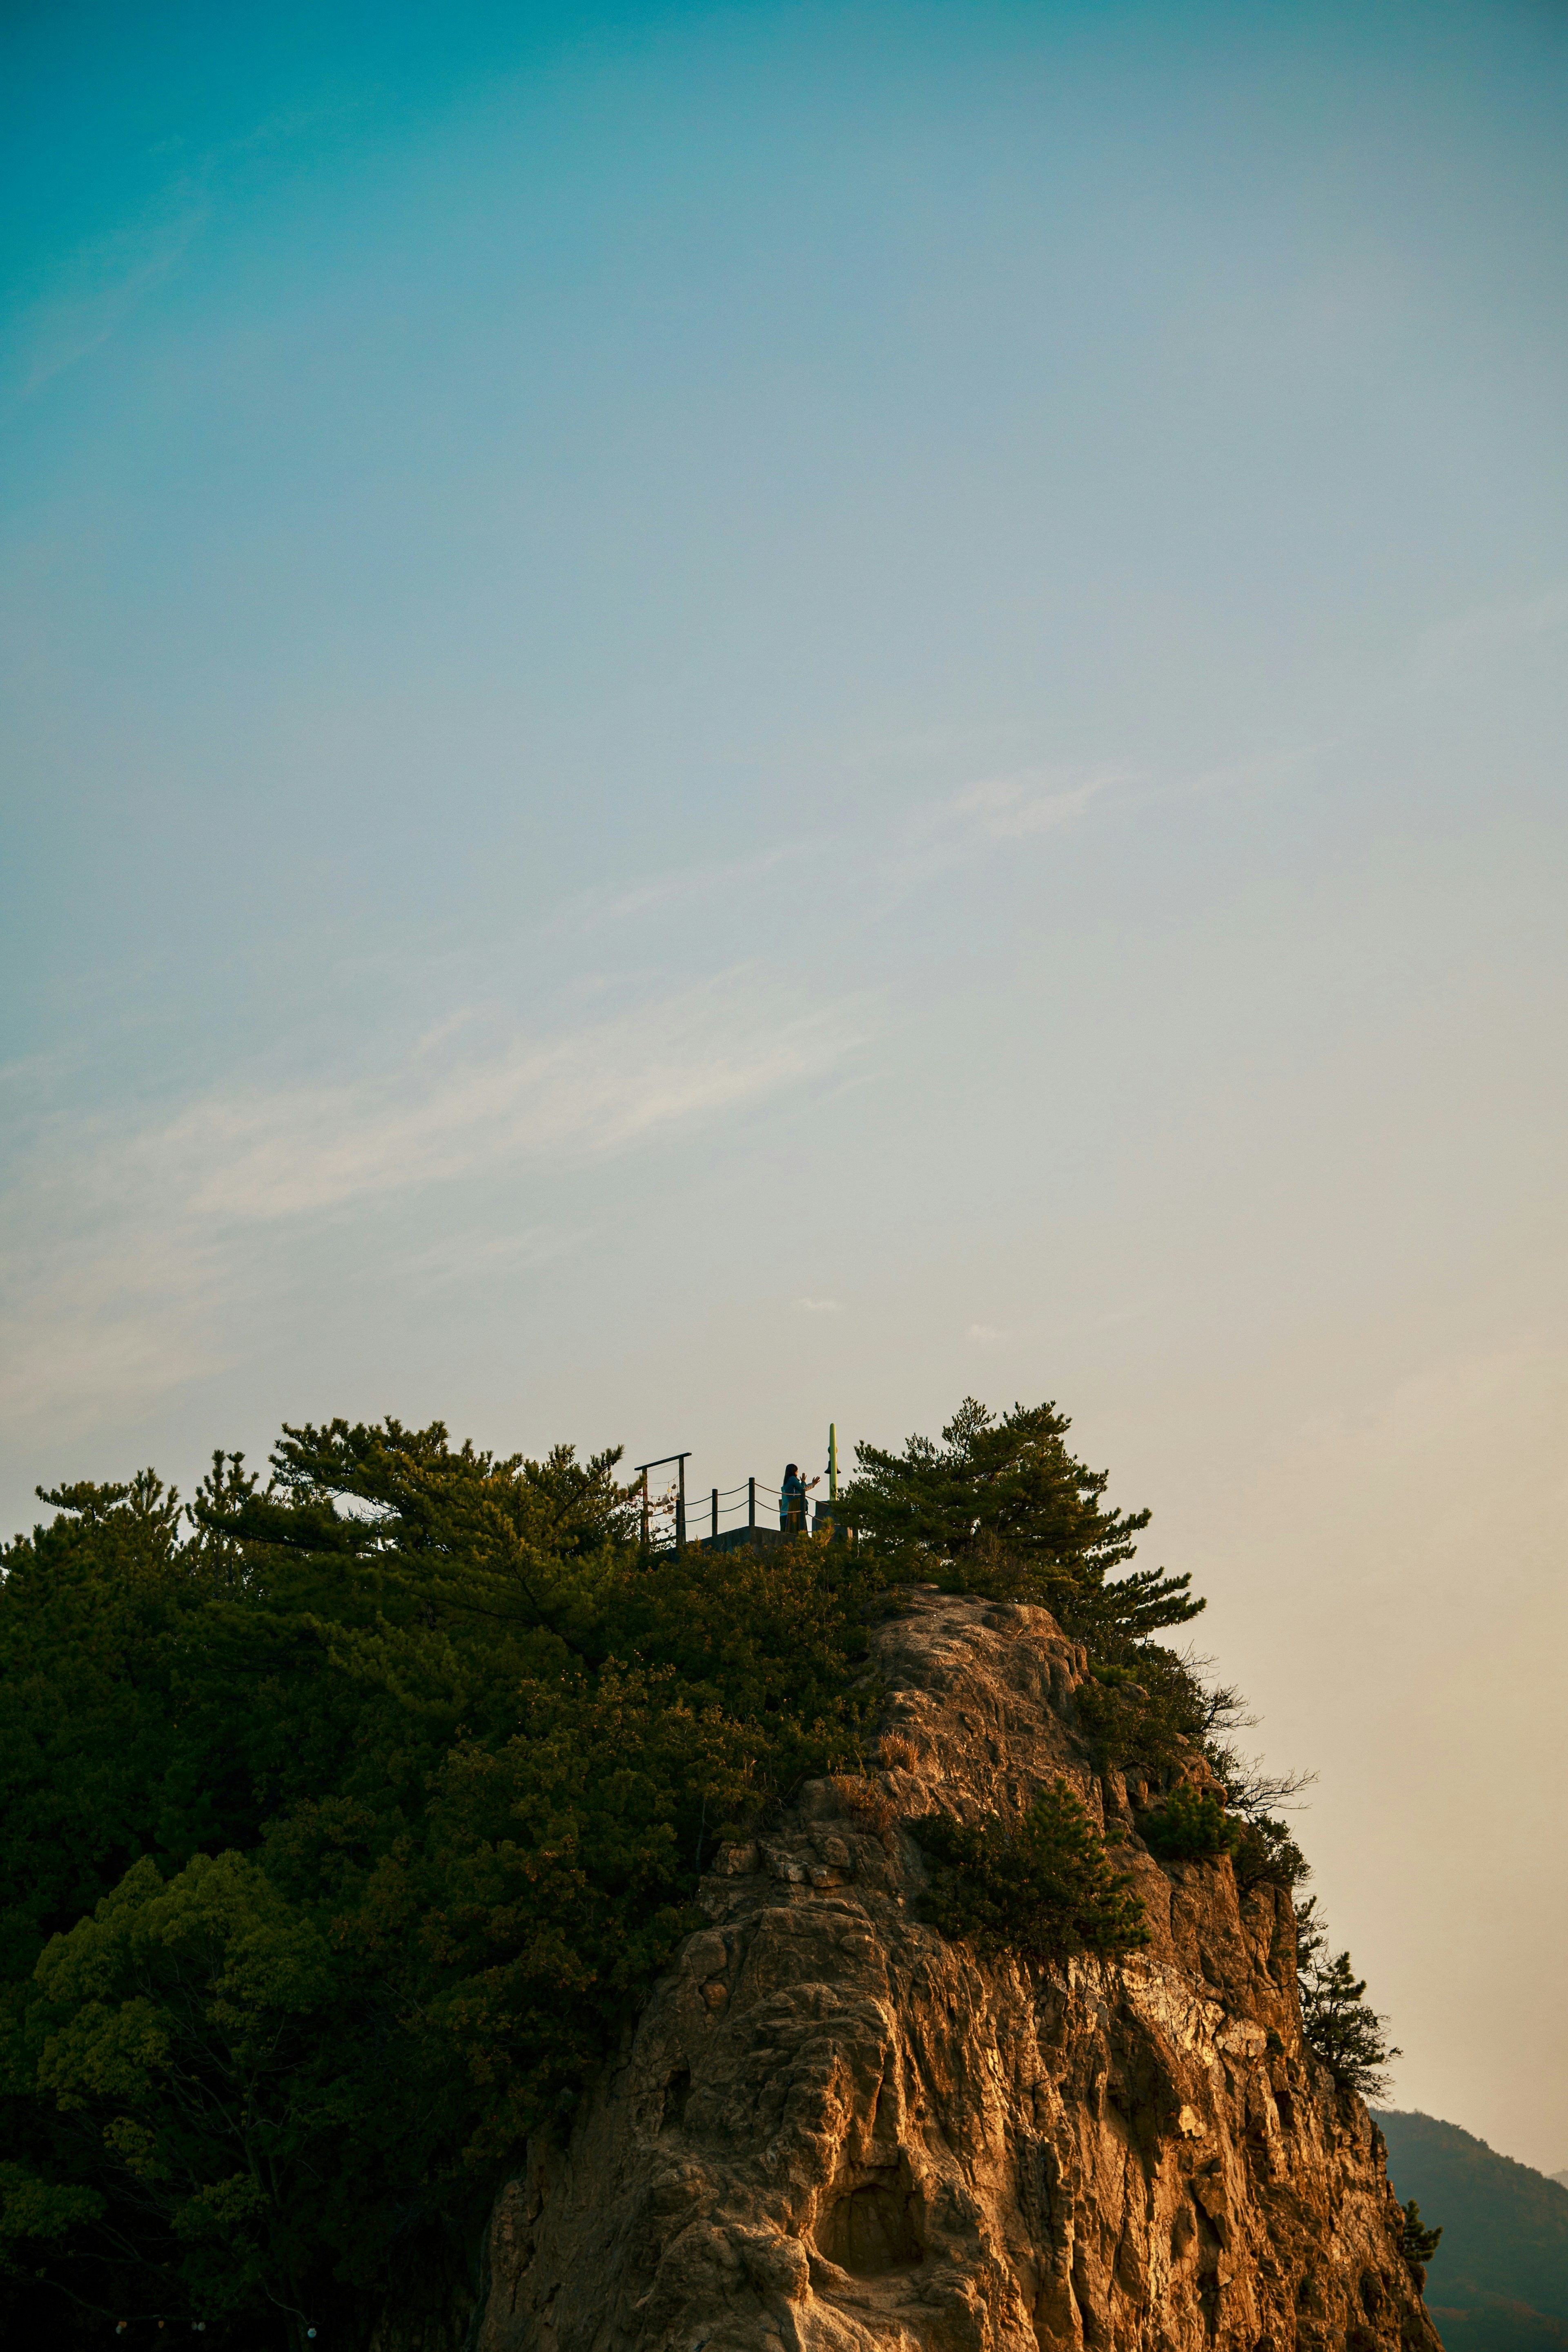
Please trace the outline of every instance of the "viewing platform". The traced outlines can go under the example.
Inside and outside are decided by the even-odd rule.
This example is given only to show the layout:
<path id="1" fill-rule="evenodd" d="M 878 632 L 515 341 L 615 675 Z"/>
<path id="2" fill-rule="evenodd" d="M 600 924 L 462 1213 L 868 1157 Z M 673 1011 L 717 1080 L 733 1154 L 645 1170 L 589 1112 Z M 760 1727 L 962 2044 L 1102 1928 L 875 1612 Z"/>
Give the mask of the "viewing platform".
<path id="1" fill-rule="evenodd" d="M 716 1487 L 689 1495 L 685 1475 L 689 1451 L 636 1465 L 640 1486 L 642 1546 L 650 1556 L 665 1556 L 682 1549 L 702 1548 L 717 1551 L 777 1546 L 800 1534 L 848 1533 L 837 1519 L 837 1466 L 836 1427 L 828 1425 L 827 1495 L 817 1499 L 807 1490 L 822 1483 L 816 1476 L 789 1496 L 753 1476 L 726 1490 Z M 658 1468 L 674 1469 L 671 1484 L 656 1495 L 649 1487 L 649 1473 Z"/>

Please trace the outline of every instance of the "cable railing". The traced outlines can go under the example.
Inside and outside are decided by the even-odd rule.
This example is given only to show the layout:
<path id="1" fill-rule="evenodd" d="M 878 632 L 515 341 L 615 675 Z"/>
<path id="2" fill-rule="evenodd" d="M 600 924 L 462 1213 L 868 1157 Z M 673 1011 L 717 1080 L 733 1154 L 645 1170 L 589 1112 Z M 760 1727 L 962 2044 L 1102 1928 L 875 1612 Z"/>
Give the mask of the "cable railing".
<path id="1" fill-rule="evenodd" d="M 812 1500 L 810 1492 L 819 1482 L 789 1493 L 752 1475 L 732 1486 L 689 1492 L 685 1476 L 686 1454 L 639 1465 L 642 1547 L 653 1556 L 718 1542 L 724 1538 L 775 1541 L 786 1535 L 807 1532 L 814 1517 L 819 1527 L 829 1519 L 832 1498 Z M 671 1462 L 678 1465 L 678 1477 L 657 1494 L 649 1487 L 647 1472 Z"/>
<path id="2" fill-rule="evenodd" d="M 739 1543 L 779 1543 L 789 1536 L 805 1536 L 816 1520 L 816 1529 L 835 1528 L 837 1493 L 839 1489 L 839 1439 L 832 1423 L 827 1423 L 827 1496 L 810 1502 L 820 1479 L 791 1479 L 787 1486 L 769 1486 L 765 1480 L 749 1476 L 735 1486 L 710 1486 L 705 1494 L 687 1495 L 687 1463 L 691 1460 L 691 1448 L 637 1464 L 637 1483 L 630 1490 L 642 1507 L 642 1550 L 655 1556 L 687 1550 L 687 1545 L 735 1545 Z M 671 1468 L 676 1475 L 657 1495 L 648 1484 L 648 1472 Z M 778 1527 L 773 1527 L 773 1510 L 778 1510 Z"/>

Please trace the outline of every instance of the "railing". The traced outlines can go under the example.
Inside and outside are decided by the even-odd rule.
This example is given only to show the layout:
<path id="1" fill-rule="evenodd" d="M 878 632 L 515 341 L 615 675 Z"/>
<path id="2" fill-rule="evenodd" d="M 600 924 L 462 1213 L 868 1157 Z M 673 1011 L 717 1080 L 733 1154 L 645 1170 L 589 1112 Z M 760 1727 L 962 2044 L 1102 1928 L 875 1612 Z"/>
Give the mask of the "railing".
<path id="1" fill-rule="evenodd" d="M 685 1491 L 684 1475 L 658 1496 L 647 1493 L 645 1469 L 642 1513 L 644 1548 L 658 1555 L 690 1546 L 718 1542 L 724 1536 L 777 1535 L 784 1532 L 802 1532 L 809 1525 L 813 1505 L 802 1495 L 800 1525 L 785 1529 L 778 1514 L 783 1492 L 752 1476 L 728 1489 L 710 1488 L 700 1504 Z M 826 1517 L 829 1505 L 819 1499 L 815 1506 L 816 1516 Z"/>

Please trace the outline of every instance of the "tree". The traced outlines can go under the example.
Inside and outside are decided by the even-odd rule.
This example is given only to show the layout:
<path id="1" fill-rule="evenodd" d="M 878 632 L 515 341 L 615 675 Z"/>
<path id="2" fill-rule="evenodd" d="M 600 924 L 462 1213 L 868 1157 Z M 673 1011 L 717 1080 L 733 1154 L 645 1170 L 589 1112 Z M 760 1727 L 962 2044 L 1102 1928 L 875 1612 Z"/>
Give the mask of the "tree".
<path id="1" fill-rule="evenodd" d="M 1299 1912 L 1297 1925 L 1298 1980 L 1305 2041 L 1342 2087 L 1367 2099 L 1386 2095 L 1388 2065 L 1403 2053 L 1384 2040 L 1385 2019 L 1364 2002 L 1365 1981 L 1355 1979 L 1348 1950 L 1330 1955 L 1328 1922 L 1318 1914 L 1315 1895 Z"/>
<path id="2" fill-rule="evenodd" d="M 994 1591 L 1041 1601 L 1072 1632 L 1109 1654 L 1164 1627 L 1188 1622 L 1205 1604 L 1190 1595 L 1190 1576 L 1147 1570 L 1113 1579 L 1110 1571 L 1131 1559 L 1151 1512 L 1124 1513 L 1103 1506 L 1110 1473 L 1090 1471 L 1069 1452 L 1065 1441 L 1071 1423 L 1052 1403 L 1016 1408 L 1000 1417 L 970 1397 L 942 1430 L 941 1444 L 914 1434 L 899 1455 L 865 1444 L 856 1446 L 858 1470 L 837 1505 L 837 1515 L 858 1530 L 861 1544 L 874 1555 L 962 1589 Z"/>
<path id="3" fill-rule="evenodd" d="M 1399 2233 L 1399 2250 L 1410 2265 L 1419 2286 L 1425 2287 L 1426 2269 L 1436 2251 L 1443 2235 L 1443 2227 L 1428 2228 L 1423 2224 L 1418 2203 L 1413 2199 L 1404 2205 Z"/>
<path id="4" fill-rule="evenodd" d="M 37 2051 L 37 2088 L 100 2147 L 121 2219 L 136 2228 L 143 2307 L 218 2317 L 272 2307 L 291 2343 L 303 2347 L 323 2212 L 359 2169 L 342 2144 L 355 2122 L 348 2085 L 370 2055 L 363 2028 L 353 2034 L 327 1939 L 242 1855 L 198 1856 L 168 1885 L 144 1858 L 88 1918 L 52 1941 L 39 1963 L 26 2036 Z M 379 2095 L 396 2104 L 385 2064 L 374 2073 Z"/>

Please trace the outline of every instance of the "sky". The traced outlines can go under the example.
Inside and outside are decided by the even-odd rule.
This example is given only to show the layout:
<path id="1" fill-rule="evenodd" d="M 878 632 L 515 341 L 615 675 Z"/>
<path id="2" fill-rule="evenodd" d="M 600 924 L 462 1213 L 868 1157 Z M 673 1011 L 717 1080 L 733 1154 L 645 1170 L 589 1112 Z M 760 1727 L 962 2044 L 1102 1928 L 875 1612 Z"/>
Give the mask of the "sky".
<path id="1" fill-rule="evenodd" d="M 1319 1773 L 1300 1827 L 1323 1906 L 1403 2048 L 1393 2093 L 1549 2171 L 1568 2164 L 1568 2033 L 1560 1996 L 1568 1551 L 1568 1249 L 1563 1214 L 1568 646 L 1568 12 L 1556 4 L 1163 5 L 63 5 L 10 7 L 0 26 L 0 1521 L 30 1525 L 36 1485 L 158 1467 L 187 1490 L 216 1445 L 261 1462 L 283 1421 L 398 1414 L 509 1451 L 624 1443 L 629 1462 L 688 1447 L 697 1492 L 869 1442 L 937 1431 L 961 1399 L 1058 1402 L 1116 1503 L 1153 1508 L 1142 1561 L 1194 1574 L 1204 1648 L 1252 1697 L 1267 1757 Z"/>

